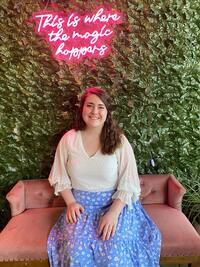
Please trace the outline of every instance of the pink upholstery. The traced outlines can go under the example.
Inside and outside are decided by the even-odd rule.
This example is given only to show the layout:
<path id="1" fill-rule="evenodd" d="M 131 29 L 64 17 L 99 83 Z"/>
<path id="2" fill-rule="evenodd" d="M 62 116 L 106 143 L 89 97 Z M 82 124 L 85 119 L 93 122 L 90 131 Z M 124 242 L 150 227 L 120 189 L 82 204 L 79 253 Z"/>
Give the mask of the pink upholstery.
<path id="1" fill-rule="evenodd" d="M 35 208 L 40 208 L 51 207 L 53 202 L 56 201 L 56 197 L 55 197 L 53 192 L 54 192 L 53 188 L 49 184 L 48 180 L 44 179 L 38 179 L 36 180 L 27 180 L 19 181 L 7 195 L 6 197 L 10 204 L 11 212 L 12 216 L 18 215 L 26 209 Z M 57 205 L 52 205 L 55 206 Z"/>
<path id="2" fill-rule="evenodd" d="M 23 181 L 19 181 L 12 189 L 7 195 L 6 197 L 9 202 L 11 210 L 11 215 L 13 216 L 17 215 L 21 213 L 25 210 L 25 192 L 24 183 Z"/>
<path id="3" fill-rule="evenodd" d="M 51 228 L 64 208 L 65 204 L 61 197 L 55 197 L 47 179 L 42 180 L 27 180 L 19 181 L 8 194 L 7 198 L 10 203 L 11 211 L 13 216 L 7 225 L 0 234 L 0 261 L 34 259 L 47 259 L 46 247 L 47 237 Z M 200 260 L 200 237 L 186 217 L 181 211 L 181 203 L 185 190 L 182 185 L 178 182 L 174 176 L 170 175 L 141 175 L 141 186 L 142 190 L 141 199 L 143 205 L 149 215 L 153 219 L 160 229 L 162 236 L 162 249 L 161 256 L 199 256 Z"/>
<path id="4" fill-rule="evenodd" d="M 155 203 L 163 204 L 167 204 L 168 198 L 167 194 L 168 190 L 168 181 L 169 175 L 144 175 L 140 177 L 141 184 L 141 190 L 142 190 L 141 194 L 141 198 L 142 204 L 157 204 Z"/>
<path id="5" fill-rule="evenodd" d="M 52 207 L 61 207 L 66 206 L 66 205 L 62 197 L 63 196 L 58 196 L 54 198 L 52 203 Z"/>
<path id="6" fill-rule="evenodd" d="M 25 210 L 31 208 L 54 207 L 59 207 L 66 206 L 61 196 L 57 197 L 53 195 L 53 188 L 49 184 L 48 180 L 44 179 L 38 179 L 36 180 L 27 180 L 19 181 L 12 190 L 8 193 L 7 198 L 10 204 L 12 216 L 19 214 Z M 176 208 L 180 208 L 180 207 L 185 190 L 183 187 L 176 179 L 173 175 L 140 175 L 142 193 L 141 194 L 141 200 L 142 204 L 154 204 L 158 203 L 163 204 L 167 204 L 171 206 Z"/>
<path id="7" fill-rule="evenodd" d="M 162 245 L 161 256 L 180 256 L 189 255 L 187 256 L 200 255 L 200 237 L 196 231 L 193 227 L 189 222 L 185 215 L 179 210 L 172 208 L 168 205 L 156 204 L 150 205 L 144 205 L 144 207 L 147 212 L 157 225 L 162 233 Z"/>
<path id="8" fill-rule="evenodd" d="M 141 186 L 142 191 L 141 196 L 141 200 L 142 204 L 168 204 L 168 205 L 177 209 L 181 209 L 182 198 L 186 191 L 185 189 L 178 181 L 173 175 L 167 175 L 144 175 L 140 176 Z"/>
<path id="9" fill-rule="evenodd" d="M 168 181 L 168 205 L 172 207 L 177 209 L 182 210 L 182 200 L 183 196 L 186 192 L 185 188 L 183 187 L 173 175 L 170 175 Z"/>
<path id="10" fill-rule="evenodd" d="M 16 216 L 12 217 L 9 222 L 3 230 L 0 235 L 0 261 L 34 259 L 47 259 L 47 251 L 46 244 L 48 235 L 51 228 L 54 224 L 58 218 L 63 209 L 64 208 L 39 208 L 37 209 L 29 209 L 22 213 Z"/>
<path id="11" fill-rule="evenodd" d="M 43 208 L 52 206 L 52 202 L 54 197 L 53 193 L 54 191 L 53 189 L 48 182 L 49 181 L 39 180 L 30 180 L 26 181 L 25 199 L 25 203 L 26 209 L 37 208 Z"/>

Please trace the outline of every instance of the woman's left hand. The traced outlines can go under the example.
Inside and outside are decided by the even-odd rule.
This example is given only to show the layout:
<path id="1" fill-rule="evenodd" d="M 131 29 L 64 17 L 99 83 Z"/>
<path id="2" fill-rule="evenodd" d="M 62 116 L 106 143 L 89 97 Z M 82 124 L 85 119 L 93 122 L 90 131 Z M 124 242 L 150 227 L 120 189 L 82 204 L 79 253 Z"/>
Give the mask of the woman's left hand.
<path id="1" fill-rule="evenodd" d="M 108 210 L 103 216 L 102 216 L 99 222 L 99 226 L 98 231 L 99 236 L 101 236 L 102 240 L 105 241 L 110 239 L 110 237 L 113 237 L 115 233 L 118 221 L 118 214 L 113 211 Z"/>

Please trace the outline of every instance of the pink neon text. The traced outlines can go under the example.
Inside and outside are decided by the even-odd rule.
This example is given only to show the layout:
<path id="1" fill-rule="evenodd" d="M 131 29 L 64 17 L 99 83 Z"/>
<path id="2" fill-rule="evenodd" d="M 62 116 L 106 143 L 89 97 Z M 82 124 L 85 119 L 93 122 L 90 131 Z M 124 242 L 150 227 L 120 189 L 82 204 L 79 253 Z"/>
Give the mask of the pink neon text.
<path id="1" fill-rule="evenodd" d="M 68 64 L 76 62 L 80 62 L 83 58 L 89 57 L 98 58 L 102 58 L 108 55 L 111 49 L 110 44 L 112 38 L 115 34 L 114 25 L 122 23 L 122 14 L 117 11 L 111 11 L 105 10 L 102 6 L 93 13 L 89 13 L 82 16 L 76 13 L 66 14 L 62 12 L 56 12 L 42 11 L 34 13 L 32 17 L 36 24 L 36 32 L 45 38 L 47 42 L 51 47 L 54 57 L 58 60 L 64 60 Z"/>

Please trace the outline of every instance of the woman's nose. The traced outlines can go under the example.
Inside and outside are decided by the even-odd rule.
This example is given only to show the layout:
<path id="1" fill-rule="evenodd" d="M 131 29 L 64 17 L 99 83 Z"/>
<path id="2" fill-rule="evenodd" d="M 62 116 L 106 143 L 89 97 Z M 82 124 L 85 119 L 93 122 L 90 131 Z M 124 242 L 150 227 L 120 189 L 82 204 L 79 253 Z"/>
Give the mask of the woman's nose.
<path id="1" fill-rule="evenodd" d="M 96 114 L 98 111 L 98 107 L 96 107 L 94 106 L 92 110 L 92 113 Z"/>

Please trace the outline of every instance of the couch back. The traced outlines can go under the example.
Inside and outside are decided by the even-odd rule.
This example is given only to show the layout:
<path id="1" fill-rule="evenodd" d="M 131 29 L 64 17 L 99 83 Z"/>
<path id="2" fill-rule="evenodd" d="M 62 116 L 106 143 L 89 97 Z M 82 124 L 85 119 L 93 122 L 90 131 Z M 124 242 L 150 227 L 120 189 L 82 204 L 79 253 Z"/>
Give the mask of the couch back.
<path id="1" fill-rule="evenodd" d="M 150 174 L 146 175 L 140 175 L 141 195 L 140 199 L 141 199 L 142 204 L 167 204 L 168 202 L 168 184 L 169 180 L 171 177 L 171 175 L 167 174 L 161 175 Z"/>
<path id="2" fill-rule="evenodd" d="M 34 208 L 57 207 L 64 207 L 65 203 L 61 196 L 54 196 L 54 189 L 50 185 L 47 179 L 34 179 L 32 180 L 22 180 L 18 182 L 6 196 L 7 199 L 10 203 L 11 211 L 12 215 L 16 215 L 21 213 L 26 209 Z M 172 175 L 167 174 L 161 175 L 154 175 L 140 175 L 141 187 L 141 200 L 142 204 L 162 204 L 167 203 L 168 199 L 168 182 L 171 176 Z"/>

